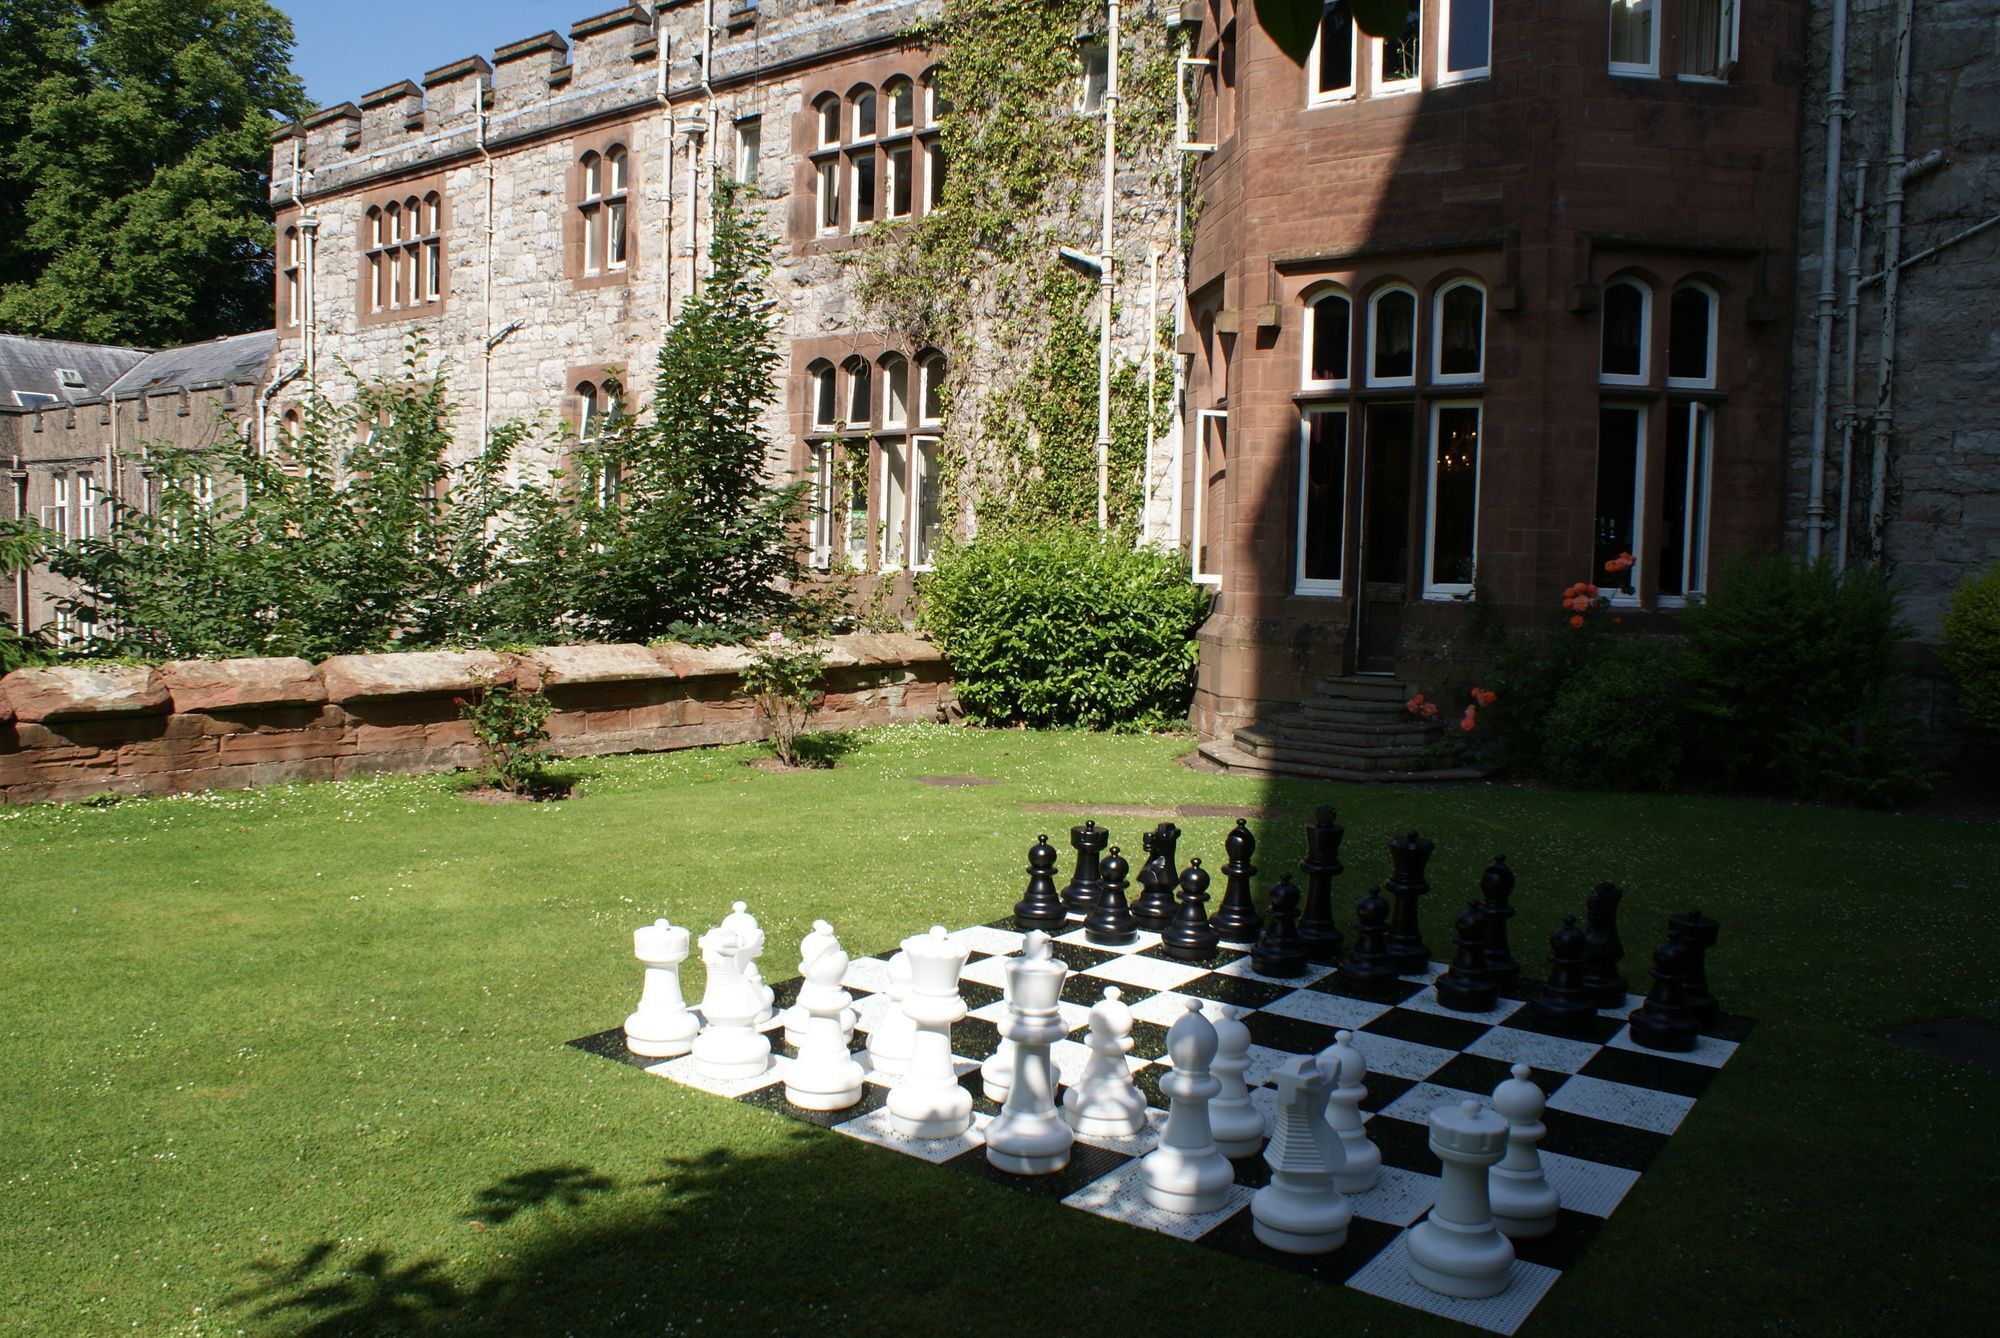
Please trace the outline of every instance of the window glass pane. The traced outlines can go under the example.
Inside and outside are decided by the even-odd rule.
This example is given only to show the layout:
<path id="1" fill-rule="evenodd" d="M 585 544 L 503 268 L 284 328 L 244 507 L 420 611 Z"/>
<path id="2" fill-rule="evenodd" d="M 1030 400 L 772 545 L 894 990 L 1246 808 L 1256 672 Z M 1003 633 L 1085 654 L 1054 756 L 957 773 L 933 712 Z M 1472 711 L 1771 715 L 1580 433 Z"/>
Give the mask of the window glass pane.
<path id="1" fill-rule="evenodd" d="M 886 397 L 884 419 L 885 425 L 905 425 L 908 420 L 908 364 L 900 357 L 885 362 Z"/>
<path id="2" fill-rule="evenodd" d="M 911 174 L 912 150 L 906 143 L 891 148 L 888 153 L 889 187 L 888 216 L 899 218 L 909 217 L 912 206 L 912 191 Z"/>
<path id="3" fill-rule="evenodd" d="M 1605 288 L 1602 305 L 1603 335 L 1601 373 L 1608 376 L 1638 376 L 1643 374 L 1644 316 L 1645 301 L 1643 291 L 1631 283 L 1617 283 Z"/>
<path id="4" fill-rule="evenodd" d="M 876 204 L 876 163 L 873 151 L 866 151 L 852 157 L 854 184 L 854 215 L 856 223 L 871 221 L 875 218 Z"/>
<path id="5" fill-rule="evenodd" d="M 1706 382 L 1713 377 L 1710 345 L 1712 300 L 1706 291 L 1693 287 L 1684 287 L 1675 291 L 1671 299 L 1667 374 L 1670 378 Z"/>
<path id="6" fill-rule="evenodd" d="M 627 156 L 622 149 L 616 149 L 607 154 L 610 170 L 610 179 L 609 188 L 612 193 L 621 193 L 626 189 L 627 177 Z"/>
<path id="7" fill-rule="evenodd" d="M 1470 585 L 1473 578 L 1480 421 L 1479 406 L 1442 406 L 1435 413 L 1432 519 L 1431 585 Z"/>
<path id="8" fill-rule="evenodd" d="M 858 360 L 848 366 L 849 383 L 848 412 L 847 421 L 851 424 L 866 424 L 871 421 L 872 387 L 870 363 Z"/>
<path id="9" fill-rule="evenodd" d="M 926 422 L 942 421 L 945 400 L 945 364 L 943 358 L 933 358 L 924 363 L 922 416 Z"/>
<path id="10" fill-rule="evenodd" d="M 1352 90 L 1352 58 L 1354 28 L 1346 0 L 1336 0 L 1325 8 L 1321 24 L 1316 55 L 1315 88 L 1318 93 L 1327 94 Z"/>
<path id="11" fill-rule="evenodd" d="M 846 482 L 846 554 L 850 565 L 866 568 L 871 534 L 868 522 L 868 478 L 865 455 L 857 452 L 845 456 Z"/>
<path id="12" fill-rule="evenodd" d="M 813 372 L 814 414 L 813 419 L 815 426 L 828 426 L 835 420 L 835 385 L 831 368 L 822 367 Z"/>
<path id="13" fill-rule="evenodd" d="M 1703 592 L 1704 582 L 1709 476 L 1712 442 L 1712 412 L 1706 406 L 1684 403 L 1670 404 L 1665 447 L 1662 528 L 1660 539 L 1659 591 L 1661 595 L 1682 596 Z"/>
<path id="14" fill-rule="evenodd" d="M 811 446 L 812 544 L 812 566 L 823 569 L 831 564 L 834 527 L 834 476 L 832 448 L 824 443 Z"/>
<path id="15" fill-rule="evenodd" d="M 1446 0 L 1449 5 L 1448 46 L 1445 55 L 1445 67 L 1448 72 L 1459 72 L 1486 68 L 1489 62 L 1491 15 L 1491 0 Z"/>
<path id="16" fill-rule="evenodd" d="M 908 129 L 913 125 L 914 117 L 913 86 L 907 81 L 900 81 L 891 86 L 889 91 L 892 129 Z"/>
<path id="17" fill-rule="evenodd" d="M 941 146 L 934 143 L 927 146 L 927 203 L 929 208 L 934 210 L 942 206 L 946 176 L 946 160 Z"/>
<path id="18" fill-rule="evenodd" d="M 606 210 L 606 232 L 609 262 L 614 267 L 623 267 L 627 261 L 626 203 L 621 199 L 609 203 Z"/>
<path id="19" fill-rule="evenodd" d="M 1683 17 L 1680 71 L 1683 75 L 1721 77 L 1726 64 L 1734 58 L 1733 44 L 1735 17 L 1735 0 L 1683 0 Z"/>
<path id="20" fill-rule="evenodd" d="M 585 382 L 579 384 L 576 390 L 579 440 L 588 441 L 594 437 L 597 425 L 598 409 L 597 391 L 592 383 Z"/>
<path id="21" fill-rule="evenodd" d="M 1447 289 L 1440 299 L 1440 318 L 1438 332 L 1438 374 L 1448 376 L 1477 376 L 1483 371 L 1483 291 L 1470 285 L 1461 284 Z"/>
<path id="22" fill-rule="evenodd" d="M 758 180 L 761 151 L 761 117 L 750 117 L 737 122 L 737 145 L 736 178 L 739 182 L 754 183 Z"/>
<path id="23" fill-rule="evenodd" d="M 871 92 L 865 92 L 856 96 L 854 102 L 855 138 L 871 138 L 876 132 L 877 124 L 875 95 Z"/>
<path id="24" fill-rule="evenodd" d="M 1612 589 L 1637 580 L 1636 567 L 1620 574 L 1606 571 L 1606 564 L 1626 553 L 1636 553 L 1640 485 L 1643 475 L 1644 409 L 1626 406 L 1603 406 L 1600 411 L 1600 435 L 1598 457 L 1592 570 L 1587 579 Z"/>
<path id="25" fill-rule="evenodd" d="M 823 146 L 838 144 L 840 137 L 840 105 L 838 99 L 829 97 L 819 105 L 820 122 L 819 129 L 819 143 Z"/>
<path id="26" fill-rule="evenodd" d="M 818 189 L 820 209 L 820 230 L 825 231 L 837 230 L 840 220 L 839 191 L 838 187 L 840 167 L 836 158 L 818 164 Z"/>
<path id="27" fill-rule="evenodd" d="M 584 170 L 584 193 L 586 199 L 593 199 L 602 195 L 602 161 L 596 153 L 586 154 L 583 160 Z"/>
<path id="28" fill-rule="evenodd" d="M 940 510 L 940 488 L 936 459 L 938 443 L 936 438 L 918 438 L 916 443 L 917 492 L 916 503 L 916 565 L 929 566 L 936 552 Z"/>
<path id="29" fill-rule="evenodd" d="M 1418 78 L 1421 55 L 1421 10 L 1418 4 L 1412 3 L 1408 6 L 1404 26 L 1398 34 L 1381 40 L 1380 82 L 1385 83 Z"/>
<path id="30" fill-rule="evenodd" d="M 1610 60 L 1616 64 L 1650 66 L 1653 62 L 1652 29 L 1654 0 L 1610 0 Z"/>
<path id="31" fill-rule="evenodd" d="M 1328 294 L 1313 303 L 1311 332 L 1312 350 L 1310 377 L 1317 382 L 1337 382 L 1347 380 L 1350 374 L 1351 305 L 1346 297 Z"/>
<path id="32" fill-rule="evenodd" d="M 1343 411 L 1313 411 L 1306 415 L 1305 455 L 1302 504 L 1304 511 L 1300 578 L 1309 581 L 1339 581 L 1341 574 L 1345 497 L 1347 429 L 1347 414 Z"/>
<path id="33" fill-rule="evenodd" d="M 441 243 L 434 239 L 427 243 L 425 249 L 426 275 L 426 288 L 425 293 L 427 300 L 435 300 L 440 296 L 441 276 Z"/>
<path id="34" fill-rule="evenodd" d="M 593 206 L 582 211 L 585 257 L 584 266 L 586 273 L 595 273 L 602 267 L 602 234 L 601 207 Z"/>
<path id="35" fill-rule="evenodd" d="M 904 535 L 907 499 L 906 488 L 908 457 L 903 441 L 891 439 L 881 442 L 883 512 L 881 516 L 882 532 L 881 560 L 884 566 L 901 565 L 904 560 Z"/>
<path id="36" fill-rule="evenodd" d="M 1108 49 L 1102 42 L 1089 42 L 1080 47 L 1082 70 L 1081 108 L 1087 112 L 1096 112 L 1102 109 L 1108 83 Z"/>
<path id="37" fill-rule="evenodd" d="M 1405 291 L 1395 290 L 1383 294 L 1375 300 L 1374 345 L 1371 351 L 1373 377 L 1379 380 L 1413 377 L 1413 347 L 1415 296 Z"/>
<path id="38" fill-rule="evenodd" d="M 1407 585 L 1410 547 L 1411 458 L 1414 428 L 1414 409 L 1408 404 L 1372 405 L 1367 410 L 1364 465 L 1363 581 Z"/>

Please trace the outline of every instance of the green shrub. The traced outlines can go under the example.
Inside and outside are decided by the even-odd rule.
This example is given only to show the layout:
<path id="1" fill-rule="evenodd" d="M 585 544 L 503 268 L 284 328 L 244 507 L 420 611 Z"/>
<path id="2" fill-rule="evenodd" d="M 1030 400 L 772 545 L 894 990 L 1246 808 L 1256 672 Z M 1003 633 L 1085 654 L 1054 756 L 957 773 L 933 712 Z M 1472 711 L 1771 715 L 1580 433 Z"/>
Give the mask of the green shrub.
<path id="1" fill-rule="evenodd" d="M 546 723 L 553 706 L 542 693 L 527 693 L 511 685 L 480 678 L 471 697 L 456 699 L 461 718 L 469 722 L 482 760 L 483 775 L 489 784 L 513 794 L 530 794 L 542 783 L 544 770 L 552 755 Z"/>
<path id="2" fill-rule="evenodd" d="M 2000 733 L 2000 564 L 1979 575 L 1967 577 L 1958 587 L 1942 624 L 1945 664 L 1960 687 L 1961 704 L 1969 721 L 1977 728 Z"/>
<path id="3" fill-rule="evenodd" d="M 1724 785 L 1816 797 L 1892 803 L 1920 795 L 1928 788 L 1896 704 L 1900 678 L 1892 659 L 1896 645 L 1909 634 L 1898 618 L 1898 597 L 1879 572 L 1868 567 L 1836 572 L 1829 563 L 1803 564 L 1784 556 L 1736 560 L 1725 567 L 1705 600 L 1688 608 L 1683 621 L 1692 643 L 1684 674 L 1685 703 L 1691 722 L 1688 751 L 1689 775 Z"/>
<path id="4" fill-rule="evenodd" d="M 1593 789 L 1662 789 L 1671 784 L 1681 753 L 1677 712 L 1678 683 L 1674 659 L 1655 644 L 1628 643 L 1605 648 L 1563 683 L 1541 728 L 1542 769 L 1547 778 L 1566 787 Z"/>
<path id="5" fill-rule="evenodd" d="M 935 570 L 922 581 L 919 625 L 932 635 L 952 665 L 960 700 L 972 716 L 986 721 L 1052 725 L 1159 727 L 1184 722 L 1194 682 L 1197 632 L 1208 602 L 1175 555 L 1131 547 L 1130 537 L 1084 529 L 990 533 L 941 555 Z"/>
<path id="6" fill-rule="evenodd" d="M 770 732 L 772 745 L 778 760 L 787 767 L 799 765 L 799 741 L 812 713 L 825 698 L 826 646 L 822 643 L 796 641 L 777 631 L 747 646 L 751 659 L 742 672 L 742 681 Z"/>

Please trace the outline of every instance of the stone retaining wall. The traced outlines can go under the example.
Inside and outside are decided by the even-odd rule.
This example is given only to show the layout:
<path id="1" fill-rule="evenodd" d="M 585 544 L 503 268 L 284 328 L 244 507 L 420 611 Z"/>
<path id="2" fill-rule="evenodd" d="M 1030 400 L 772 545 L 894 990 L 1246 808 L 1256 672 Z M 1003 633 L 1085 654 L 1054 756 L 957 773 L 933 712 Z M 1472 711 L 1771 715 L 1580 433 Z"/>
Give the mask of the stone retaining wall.
<path id="1" fill-rule="evenodd" d="M 411 652 L 335 657 L 317 665 L 289 658 L 175 662 L 157 666 L 65 666 L 19 670 L 0 679 L 0 802 L 72 801 L 102 794 L 155 794 L 477 766 L 477 752 L 455 702 L 483 677 L 545 692 L 555 706 L 548 725 L 556 751 L 568 757 L 663 750 L 761 739 L 763 723 L 741 689 L 742 650 L 679 646 L 594 645 L 549 647 L 526 653 Z M 854 635 L 836 638 L 828 662 L 828 695 L 813 727 L 833 729 L 944 718 L 956 709 L 948 669 L 936 648 L 912 635 Z"/>

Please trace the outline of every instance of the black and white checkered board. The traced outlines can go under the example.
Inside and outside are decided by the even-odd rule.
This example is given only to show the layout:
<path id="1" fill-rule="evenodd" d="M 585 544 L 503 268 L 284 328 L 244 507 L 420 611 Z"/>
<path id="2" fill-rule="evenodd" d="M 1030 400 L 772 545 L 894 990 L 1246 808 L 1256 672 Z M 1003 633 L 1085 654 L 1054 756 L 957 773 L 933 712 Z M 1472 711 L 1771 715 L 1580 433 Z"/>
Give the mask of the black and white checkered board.
<path id="1" fill-rule="evenodd" d="M 792 1053 L 774 1021 L 775 1069 L 759 1078 L 719 1083 L 700 1074 L 691 1056 L 659 1062 L 630 1054 L 617 1028 L 573 1041 L 573 1045 L 712 1094 L 759 1105 L 870 1143 L 1026 1191 L 1059 1198 L 1064 1205 L 1306 1274 L 1499 1333 L 1512 1333 L 1590 1242 L 1749 1031 L 1750 1020 L 1723 1015 L 1692 1053 L 1670 1057 L 1632 1043 L 1624 1019 L 1642 1000 L 1602 1013 L 1588 1037 L 1560 1037 L 1537 1027 L 1524 1003 L 1535 987 L 1526 983 L 1488 1014 L 1461 1014 L 1442 1007 L 1430 986 L 1442 963 L 1375 999 L 1354 996 L 1323 965 L 1289 981 L 1257 975 L 1244 948 L 1226 946 L 1204 963 L 1168 958 L 1154 932 L 1115 950 L 1089 945 L 1075 916 L 1053 949 L 1071 967 L 1061 1006 L 1071 1034 L 1051 1050 L 1064 1084 L 1076 1080 L 1088 1057 L 1086 1016 L 1106 985 L 1117 984 L 1135 1016 L 1134 1079 L 1153 1107 L 1151 1129 L 1128 1139 L 1078 1137 L 1069 1166 L 1056 1175 L 1029 1178 L 998 1171 L 985 1159 L 982 1131 L 999 1109 L 981 1093 L 977 1065 L 998 1047 L 1006 956 L 1019 950 L 1023 937 L 1006 919 L 952 934 L 972 950 L 961 984 L 970 1013 L 951 1033 L 962 1081 L 975 1097 L 974 1128 L 965 1136 L 943 1140 L 910 1140 L 889 1128 L 884 1107 L 888 1085 L 870 1080 L 860 1104 L 837 1113 L 801 1111 L 784 1101 L 783 1074 Z M 1274 1072 L 1289 1056 L 1325 1049 L 1338 1029 L 1352 1029 L 1368 1065 L 1367 1130 L 1385 1159 L 1378 1188 L 1350 1198 L 1355 1217 L 1344 1248 L 1308 1258 L 1274 1251 L 1255 1239 L 1247 1207 L 1252 1191 L 1270 1178 L 1261 1156 L 1235 1161 L 1236 1186 L 1226 1208 L 1194 1217 L 1160 1212 L 1142 1198 L 1137 1159 L 1152 1148 L 1165 1121 L 1166 1030 L 1192 997 L 1244 1008 L 1252 1042 L 1247 1080 L 1268 1117 L 1275 1105 Z M 1526 1062 L 1549 1098 L 1541 1159 L 1563 1202 L 1558 1228 L 1543 1240 L 1518 1242 L 1514 1278 L 1501 1296 L 1481 1301 L 1454 1300 L 1429 1292 L 1408 1277 L 1404 1236 L 1432 1205 L 1440 1163 L 1428 1148 L 1427 1114 L 1436 1106 L 1471 1095 L 1485 1100 L 1515 1062 Z M 887 1005 L 887 957 L 854 960 L 844 983 L 857 998 L 857 1050 Z M 796 999 L 797 978 L 774 986 L 780 1010 Z"/>

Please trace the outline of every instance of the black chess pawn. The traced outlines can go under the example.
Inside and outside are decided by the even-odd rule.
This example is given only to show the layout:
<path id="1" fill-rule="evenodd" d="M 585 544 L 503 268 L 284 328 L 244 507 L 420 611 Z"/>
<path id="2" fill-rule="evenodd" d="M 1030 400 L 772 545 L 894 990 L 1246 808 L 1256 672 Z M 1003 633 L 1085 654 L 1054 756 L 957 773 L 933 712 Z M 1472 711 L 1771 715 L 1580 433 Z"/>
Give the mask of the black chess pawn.
<path id="1" fill-rule="evenodd" d="M 1412 830 L 1405 836 L 1388 840 L 1394 871 L 1382 887 L 1393 899 L 1393 909 L 1386 940 L 1386 951 L 1397 974 L 1419 974 L 1429 969 L 1431 951 L 1422 939 L 1419 922 L 1419 901 L 1431 889 L 1426 877 L 1427 862 L 1435 848 L 1435 843 Z"/>
<path id="2" fill-rule="evenodd" d="M 1116 946 L 1132 943 L 1137 937 L 1136 921 L 1128 907 L 1125 894 L 1129 864 L 1122 856 L 1118 847 L 1112 846 L 1102 863 L 1102 887 L 1096 904 L 1085 919 L 1086 938 L 1088 942 L 1104 946 Z"/>
<path id="3" fill-rule="evenodd" d="M 1335 820 L 1335 810 L 1323 804 L 1317 808 L 1314 820 L 1306 825 L 1307 854 L 1300 866 L 1306 877 L 1306 890 L 1297 932 L 1311 961 L 1326 963 L 1336 962 L 1343 949 L 1344 938 L 1332 910 L 1332 879 L 1345 871 L 1338 855 L 1345 828 Z"/>
<path id="4" fill-rule="evenodd" d="M 1371 887 L 1357 905 L 1354 948 L 1337 967 L 1338 977 L 1343 984 L 1362 994 L 1382 993 L 1396 982 L 1396 971 L 1387 954 L 1385 944 L 1390 907 L 1377 887 Z"/>
<path id="5" fill-rule="evenodd" d="M 1196 857 L 1180 877 L 1181 897 L 1176 917 L 1163 932 L 1163 944 L 1168 955 L 1177 959 L 1192 961 L 1204 960 L 1215 954 L 1219 940 L 1204 910 L 1211 879 Z"/>
<path id="6" fill-rule="evenodd" d="M 1623 892 L 1613 884 L 1604 881 L 1596 886 L 1586 899 L 1586 942 L 1584 985 L 1596 1009 L 1621 1009 L 1626 1003 L 1628 987 L 1626 979 L 1619 973 L 1618 964 L 1625 954 L 1615 921 Z"/>
<path id="7" fill-rule="evenodd" d="M 1573 917 L 1564 917 L 1563 924 L 1550 937 L 1549 974 L 1542 993 L 1530 1003 L 1534 1019 L 1550 1029 L 1563 1032 L 1578 1032 L 1595 1017 L 1595 1009 L 1584 983 L 1584 956 L 1587 946 L 1586 936 Z"/>
<path id="8" fill-rule="evenodd" d="M 1712 1025 L 1718 1012 L 1718 1004 L 1708 987 L 1705 971 L 1706 952 L 1715 945 L 1719 934 L 1719 923 L 1703 915 L 1698 908 L 1669 919 L 1669 938 L 1690 948 L 1690 958 L 1684 987 L 1687 1005 L 1699 1025 Z"/>
<path id="9" fill-rule="evenodd" d="M 1091 820 L 1080 826 L 1071 828 L 1070 842 L 1077 856 L 1071 879 L 1062 890 L 1062 899 L 1068 911 L 1080 914 L 1087 913 L 1095 904 L 1102 885 L 1100 858 L 1109 841 L 1109 832 Z"/>
<path id="10" fill-rule="evenodd" d="M 1257 870 L 1251 860 L 1257 842 L 1244 819 L 1239 819 L 1224 841 L 1228 858 L 1222 869 L 1225 879 L 1224 895 L 1210 922 L 1220 939 L 1236 942 L 1252 942 L 1260 935 L 1263 921 L 1255 909 L 1250 880 Z"/>
<path id="11" fill-rule="evenodd" d="M 1489 933 L 1485 956 L 1487 970 L 1498 990 L 1508 990 L 1517 987 L 1520 977 L 1520 966 L 1512 956 L 1508 938 L 1508 923 L 1517 912 L 1510 903 L 1515 887 L 1515 876 L 1502 854 L 1496 854 L 1492 863 L 1482 876 L 1481 889 Z"/>
<path id="12" fill-rule="evenodd" d="M 1449 969 L 1435 981 L 1436 998 L 1444 1006 L 1458 1012 L 1483 1013 L 1497 1006 L 1497 991 L 1488 969 L 1486 953 L 1491 931 L 1483 908 L 1478 902 L 1468 902 L 1467 909 L 1456 918 L 1454 942 L 1457 950 Z"/>
<path id="13" fill-rule="evenodd" d="M 1051 933 L 1060 931 L 1066 922 L 1065 909 L 1053 878 L 1059 853 L 1048 842 L 1047 834 L 1042 834 L 1030 849 L 1028 870 L 1029 880 L 1025 895 L 1014 907 L 1015 927 L 1023 933 L 1038 929 Z"/>
<path id="14" fill-rule="evenodd" d="M 1156 931 L 1164 929 L 1172 920 L 1177 909 L 1175 897 L 1176 876 L 1170 865 L 1169 859 L 1160 847 L 1160 832 L 1156 831 L 1142 835 L 1142 844 L 1149 855 L 1138 874 L 1139 895 L 1132 907 L 1133 918 L 1137 924 L 1148 930 Z"/>
<path id="15" fill-rule="evenodd" d="M 1683 943 L 1671 940 L 1655 948 L 1651 973 L 1653 985 L 1641 1007 L 1631 1013 L 1629 1018 L 1631 1039 L 1639 1045 L 1660 1051 L 1681 1052 L 1692 1050 L 1696 1045 L 1697 1023 L 1687 1004 L 1685 986 L 1693 949 Z"/>
<path id="16" fill-rule="evenodd" d="M 1299 912 L 1299 890 L 1285 874 L 1271 889 L 1269 896 L 1269 915 L 1262 934 L 1254 946 L 1251 954 L 1253 969 L 1261 975 L 1283 978 L 1305 974 L 1308 963 L 1306 948 L 1296 928 Z"/>

